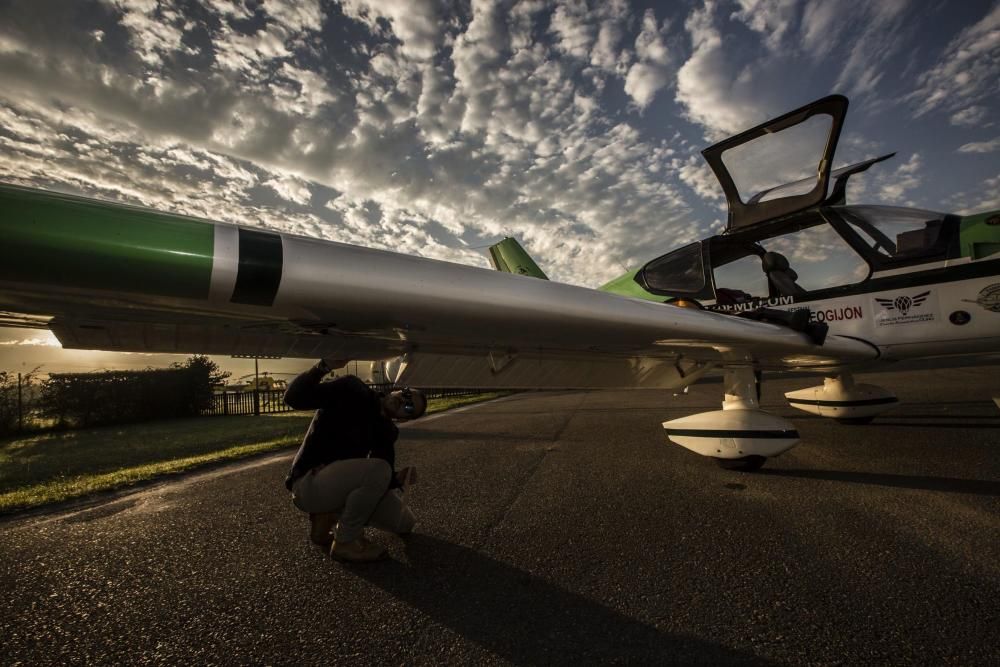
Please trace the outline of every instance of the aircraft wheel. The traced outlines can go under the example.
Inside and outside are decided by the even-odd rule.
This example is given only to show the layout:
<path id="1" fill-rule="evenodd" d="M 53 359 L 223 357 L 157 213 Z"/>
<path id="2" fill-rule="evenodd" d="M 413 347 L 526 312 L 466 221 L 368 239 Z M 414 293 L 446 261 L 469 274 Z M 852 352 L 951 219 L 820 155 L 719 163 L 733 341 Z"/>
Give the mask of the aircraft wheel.
<path id="1" fill-rule="evenodd" d="M 836 421 L 841 424 L 848 425 L 866 425 L 872 423 L 875 417 L 876 416 L 870 416 L 866 417 L 844 418 L 837 418 Z"/>
<path id="2" fill-rule="evenodd" d="M 767 457 L 758 455 L 750 455 L 744 457 L 733 459 L 728 459 L 716 458 L 714 459 L 719 467 L 726 470 L 732 470 L 744 472 L 750 472 L 755 471 L 761 468 L 767 460 Z"/>

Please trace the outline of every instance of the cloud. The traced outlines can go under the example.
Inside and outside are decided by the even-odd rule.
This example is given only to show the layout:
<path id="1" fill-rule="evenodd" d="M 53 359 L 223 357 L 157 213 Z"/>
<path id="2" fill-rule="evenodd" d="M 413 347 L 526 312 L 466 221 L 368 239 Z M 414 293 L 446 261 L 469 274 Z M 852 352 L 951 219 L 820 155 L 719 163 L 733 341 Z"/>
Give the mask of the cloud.
<path id="1" fill-rule="evenodd" d="M 48 331 L 42 332 L 32 332 L 28 338 L 17 338 L 10 340 L 0 340 L 0 346 L 21 346 L 44 347 L 60 347 L 61 345 L 52 333 Z"/>
<path id="2" fill-rule="evenodd" d="M 988 99 L 996 100 L 997 89 L 996 83 L 1000 78 L 1000 4 L 995 3 L 986 16 L 964 29 L 945 47 L 935 66 L 918 76 L 917 88 L 906 98 L 914 108 L 913 117 L 920 117 L 940 108 L 951 110 L 968 108 L 971 104 Z"/>
<path id="3" fill-rule="evenodd" d="M 1000 210 L 1000 173 L 995 176 L 987 178 L 972 193 L 966 192 L 959 192 L 948 198 L 948 202 L 955 207 L 957 215 L 970 215 L 988 211 Z"/>
<path id="4" fill-rule="evenodd" d="M 981 125 L 986 118 L 988 111 L 986 107 L 978 105 L 973 105 L 952 114 L 949 120 L 952 125 L 969 127 Z M 986 123 L 987 127 L 993 123 Z"/>
<path id="5" fill-rule="evenodd" d="M 558 0 L 550 17 L 548 30 L 554 39 L 554 49 L 582 63 L 587 63 L 602 75 L 610 73 L 616 76 L 623 76 L 632 55 L 618 48 L 625 34 L 626 26 L 632 16 L 627 0 Z M 515 12 L 520 18 L 540 12 L 547 3 L 534 1 L 516 3 Z M 522 25 L 523 33 L 511 40 L 516 49 L 528 46 L 534 42 L 530 35 L 530 29 Z"/>
<path id="6" fill-rule="evenodd" d="M 310 202 L 312 195 L 311 191 L 307 182 L 299 178 L 289 175 L 283 175 L 264 182 L 265 186 L 271 189 L 279 196 L 286 201 L 303 206 L 307 206 Z"/>
<path id="7" fill-rule="evenodd" d="M 633 59 L 660 66 L 667 61 L 663 23 L 630 27 L 628 4 L 617 0 L 605 3 L 560 3 L 566 16 L 590 26 L 575 34 L 569 21 L 545 39 L 538 39 L 548 6 L 545 2 L 476 2 L 468 14 L 444 15 L 439 5 L 400 3 L 348 2 L 342 5 L 267 3 L 250 12 L 243 3 L 205 2 L 209 19 L 200 26 L 181 21 L 172 2 L 149 5 L 100 5 L 62 40 L 50 40 L 42 21 L 23 13 L 4 17 L 0 55 L 0 178 L 47 187 L 188 214 L 470 264 L 487 265 L 482 254 L 469 249 L 511 232 L 522 238 L 553 278 L 576 283 L 602 283 L 619 272 L 616 261 L 636 262 L 677 243 L 675 224 L 686 238 L 703 230 L 686 201 L 687 190 L 669 168 L 684 140 L 652 138 L 639 128 L 634 116 L 608 107 L 596 82 L 624 78 Z M 172 37 L 141 35 L 142 27 L 164 15 Z M 622 48 L 638 32 L 634 52 Z"/>
<path id="8" fill-rule="evenodd" d="M 980 142 L 967 143 L 958 148 L 957 151 L 961 153 L 988 153 L 1000 150 L 1000 137 L 997 137 L 992 140 Z"/>
<path id="9" fill-rule="evenodd" d="M 706 128 L 707 139 L 716 140 L 748 128 L 766 119 L 769 115 L 769 105 L 762 101 L 767 96 L 765 90 L 752 86 L 753 74 L 749 69 L 736 68 L 730 63 L 721 34 L 715 22 L 716 4 L 711 0 L 706 0 L 701 8 L 693 10 L 685 22 L 685 28 L 691 40 L 692 52 L 688 60 L 682 64 L 677 73 L 676 101 L 683 107 L 688 118 Z"/>
<path id="10" fill-rule="evenodd" d="M 625 0 L 615 0 L 601 5 L 609 11 L 610 15 L 602 20 L 598 28 L 597 36 L 590 54 L 590 65 L 601 70 L 611 72 L 620 77 L 625 75 L 632 56 L 627 50 L 619 50 L 619 45 L 625 34 L 625 24 L 631 16 Z"/>
<path id="11" fill-rule="evenodd" d="M 800 32 L 800 42 L 804 52 L 811 55 L 815 58 L 823 58 L 838 44 L 840 31 L 846 29 L 846 24 L 842 20 L 844 7 L 841 3 L 819 0 L 814 0 L 804 5 L 801 21 Z"/>
<path id="12" fill-rule="evenodd" d="M 635 52 L 638 60 L 628 71 L 625 81 L 624 90 L 640 108 L 644 109 L 651 103 L 657 93 L 671 81 L 673 60 L 665 40 L 669 30 L 669 21 L 665 20 L 659 26 L 653 9 L 647 9 L 642 19 L 642 29 L 635 41 Z"/>
<path id="13" fill-rule="evenodd" d="M 784 0 L 704 1 L 671 20 L 650 10 L 634 16 L 624 0 L 478 0 L 459 12 L 440 2 L 348 0 L 342 3 L 232 3 L 208 0 L 199 5 L 204 21 L 188 20 L 175 2 L 85 4 L 89 11 L 41 9 L 30 2 L 0 21 L 0 173 L 4 178 L 208 217 L 484 266 L 483 257 L 469 249 L 510 233 L 520 236 L 555 278 L 578 283 L 601 283 L 619 270 L 612 262 L 638 260 L 704 232 L 723 201 L 718 183 L 693 149 L 700 132 L 713 139 L 742 130 L 807 100 L 794 97 L 837 77 L 803 49 L 813 41 L 843 61 L 859 90 L 879 90 L 884 60 L 895 50 L 857 51 L 859 41 L 903 41 L 908 6 L 901 2 L 840 4 L 831 16 L 819 2 L 794 5 Z M 905 200 L 923 176 L 914 168 L 874 187 Z M 670 95 L 695 128 L 642 116 L 652 104 L 669 111 Z M 960 110 L 990 108 L 982 101 L 954 108 L 958 124 L 971 122 Z M 880 32 L 865 32 L 865 21 L 880 26 Z"/>
<path id="14" fill-rule="evenodd" d="M 921 186 L 923 181 L 922 172 L 923 164 L 919 153 L 913 153 L 908 161 L 890 173 L 882 175 L 876 177 L 876 183 L 879 188 L 879 197 L 887 203 L 902 203 L 912 206 L 913 202 L 907 198 L 911 191 Z"/>
<path id="15" fill-rule="evenodd" d="M 689 13 L 683 25 L 691 46 L 689 55 L 677 72 L 675 101 L 680 104 L 687 119 L 705 128 L 705 139 L 715 142 L 830 92 L 839 92 L 865 99 L 867 109 L 880 109 L 890 104 L 890 97 L 884 94 L 886 73 L 913 39 L 918 15 L 909 0 L 890 0 L 874 3 L 863 0 L 814 0 L 802 3 L 785 0 L 737 0 L 735 5 L 714 0 L 701 0 Z"/>
<path id="16" fill-rule="evenodd" d="M 165 58 L 172 58 L 180 54 L 194 54 L 195 50 L 184 44 L 185 26 L 187 21 L 174 7 L 170 7 L 168 2 L 162 9 L 155 3 L 134 3 L 130 6 L 119 0 L 114 3 L 123 13 L 120 24 L 129 31 L 136 54 L 145 65 L 155 67 L 163 65 Z"/>
<path id="17" fill-rule="evenodd" d="M 583 59 L 589 58 L 591 49 L 596 39 L 597 28 L 588 18 L 589 8 L 584 0 L 560 2 L 551 16 L 549 29 L 556 37 L 556 48 L 560 51 L 576 58 Z"/>
<path id="18" fill-rule="evenodd" d="M 766 44 L 772 49 L 778 49 L 786 32 L 792 28 L 799 10 L 797 0 L 736 0 L 740 10 L 733 13 L 731 18 L 743 21 L 748 27 L 764 36 Z"/>
<path id="19" fill-rule="evenodd" d="M 675 160 L 672 167 L 677 170 L 680 179 L 691 188 L 704 200 L 725 200 L 720 184 L 708 165 L 700 156 L 692 156 L 686 160 Z"/>
<path id="20" fill-rule="evenodd" d="M 838 8 L 840 22 L 855 28 L 856 32 L 850 38 L 853 45 L 841 67 L 841 72 L 834 86 L 835 89 L 842 90 L 853 96 L 867 95 L 875 96 L 884 75 L 886 63 L 903 48 L 909 36 L 909 30 L 905 21 L 909 0 L 884 0 L 876 3 L 864 2 L 843 3 Z M 853 18 L 853 22 L 840 20 L 845 14 Z M 827 34 L 826 39 L 838 39 L 835 35 Z"/>
<path id="21" fill-rule="evenodd" d="M 389 23 L 394 34 L 401 42 L 401 51 L 413 60 L 425 61 L 433 59 L 444 39 L 446 23 L 438 10 L 438 3 L 431 0 L 379 0 L 375 2 L 367 0 L 343 0 L 343 9 L 346 15 L 365 24 L 373 31 L 379 31 L 377 19 L 382 18 Z"/>
<path id="22" fill-rule="evenodd" d="M 811 0 L 803 4 L 798 36 L 802 54 L 818 61 L 823 59 L 846 43 L 851 44 L 851 53 L 861 53 L 866 46 L 861 43 L 864 39 L 892 33 L 910 5 L 910 0 L 885 0 L 873 3 L 866 0 Z M 869 45 L 876 53 L 886 45 Z M 793 10 L 786 8 L 785 15 L 791 15 Z"/>

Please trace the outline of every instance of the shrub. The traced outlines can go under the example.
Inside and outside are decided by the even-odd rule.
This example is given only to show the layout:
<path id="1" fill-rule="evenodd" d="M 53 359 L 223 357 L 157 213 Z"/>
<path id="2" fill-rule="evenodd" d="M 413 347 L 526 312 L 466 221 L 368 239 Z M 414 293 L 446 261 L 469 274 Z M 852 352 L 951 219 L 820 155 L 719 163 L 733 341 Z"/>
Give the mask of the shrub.
<path id="1" fill-rule="evenodd" d="M 29 409 L 36 386 L 36 369 L 31 372 L 21 375 L 19 382 L 18 374 L 0 371 L 0 436 L 8 435 L 17 431 L 19 424 L 19 416 L 26 422 L 29 417 Z M 21 395 L 19 399 L 19 390 Z"/>
<path id="2" fill-rule="evenodd" d="M 107 371 L 95 373 L 75 373 L 53 374 L 42 384 L 41 413 L 54 419 L 57 427 L 80 427 L 161 419 L 196 416 L 211 407 L 212 384 L 229 375 L 221 373 L 217 365 L 206 357 L 196 356 L 166 369 L 150 369 L 135 371 Z"/>

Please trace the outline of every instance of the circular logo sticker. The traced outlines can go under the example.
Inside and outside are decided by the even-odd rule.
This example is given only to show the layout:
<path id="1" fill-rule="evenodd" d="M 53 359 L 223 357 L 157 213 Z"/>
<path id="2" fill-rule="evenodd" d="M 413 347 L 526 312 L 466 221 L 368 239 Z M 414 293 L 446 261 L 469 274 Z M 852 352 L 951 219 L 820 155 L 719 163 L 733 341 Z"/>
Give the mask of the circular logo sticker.
<path id="1" fill-rule="evenodd" d="M 963 301 L 974 303 L 989 311 L 1000 313 L 1000 283 L 995 283 L 982 289 L 975 300 L 964 299 Z"/>
<path id="2" fill-rule="evenodd" d="M 968 323 L 971 319 L 971 315 L 967 311 L 959 310 L 951 313 L 949 319 L 953 324 L 958 325 L 963 325 Z"/>

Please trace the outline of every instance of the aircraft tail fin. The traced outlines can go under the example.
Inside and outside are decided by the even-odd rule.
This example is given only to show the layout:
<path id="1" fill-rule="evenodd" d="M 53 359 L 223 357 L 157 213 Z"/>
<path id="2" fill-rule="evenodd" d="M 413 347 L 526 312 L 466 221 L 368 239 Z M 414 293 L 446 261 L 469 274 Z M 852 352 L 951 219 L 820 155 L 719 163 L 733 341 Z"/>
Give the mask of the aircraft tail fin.
<path id="1" fill-rule="evenodd" d="M 547 277 L 522 247 L 515 238 L 505 237 L 502 241 L 489 247 L 491 262 L 496 270 L 509 273 L 534 277 L 548 281 Z"/>

